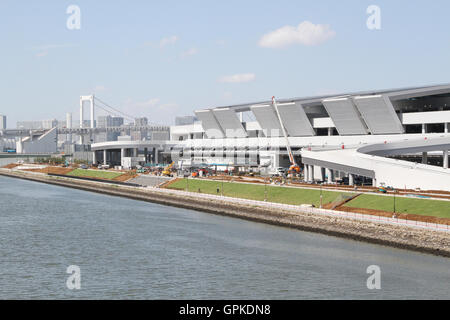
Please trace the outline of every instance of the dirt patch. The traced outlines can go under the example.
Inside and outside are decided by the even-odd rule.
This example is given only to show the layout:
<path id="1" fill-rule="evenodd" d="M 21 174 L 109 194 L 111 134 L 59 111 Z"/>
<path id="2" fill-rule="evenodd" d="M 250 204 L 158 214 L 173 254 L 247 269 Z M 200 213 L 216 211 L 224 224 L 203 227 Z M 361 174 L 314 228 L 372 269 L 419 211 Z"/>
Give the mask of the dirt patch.
<path id="1" fill-rule="evenodd" d="M 49 174 L 56 174 L 65 175 L 69 173 L 74 170 L 73 168 L 57 167 L 53 167 L 49 166 L 49 167 L 38 169 L 26 169 L 23 171 L 35 172 Z"/>
<path id="2" fill-rule="evenodd" d="M 129 180 L 137 177 L 138 175 L 133 171 L 129 171 L 131 172 L 127 172 L 119 176 L 118 176 L 111 180 L 116 181 L 125 182 Z M 108 180 L 107 178 L 106 180 Z"/>
<path id="3" fill-rule="evenodd" d="M 326 209 L 334 210 L 339 207 L 343 206 L 347 203 L 362 195 L 362 193 L 360 193 L 355 195 L 349 196 L 346 198 L 340 201 L 335 202 L 331 202 L 324 205 L 323 208 Z"/>
<path id="4" fill-rule="evenodd" d="M 19 166 L 22 164 L 13 163 L 3 166 L 3 168 L 8 169 L 14 169 L 14 168 Z"/>

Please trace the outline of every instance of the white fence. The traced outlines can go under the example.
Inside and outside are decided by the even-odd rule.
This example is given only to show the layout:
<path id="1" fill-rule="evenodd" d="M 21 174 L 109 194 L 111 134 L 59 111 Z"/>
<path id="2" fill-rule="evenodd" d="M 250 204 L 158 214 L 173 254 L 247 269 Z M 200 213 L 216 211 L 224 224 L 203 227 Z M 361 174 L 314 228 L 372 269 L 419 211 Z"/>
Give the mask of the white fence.
<path id="1" fill-rule="evenodd" d="M 450 226 L 448 225 L 411 220 L 402 219 L 373 215 L 339 211 L 309 207 L 305 207 L 297 205 L 293 205 L 253 200 L 216 195 L 191 192 L 167 189 L 161 189 L 148 187 L 155 191 L 167 194 L 172 194 L 177 196 L 194 197 L 210 200 L 217 201 L 254 206 L 265 208 L 278 209 L 293 212 L 291 214 L 302 213 L 316 214 L 337 217 L 342 217 L 362 221 L 368 221 L 377 223 L 406 226 L 430 230 L 450 232 Z"/>

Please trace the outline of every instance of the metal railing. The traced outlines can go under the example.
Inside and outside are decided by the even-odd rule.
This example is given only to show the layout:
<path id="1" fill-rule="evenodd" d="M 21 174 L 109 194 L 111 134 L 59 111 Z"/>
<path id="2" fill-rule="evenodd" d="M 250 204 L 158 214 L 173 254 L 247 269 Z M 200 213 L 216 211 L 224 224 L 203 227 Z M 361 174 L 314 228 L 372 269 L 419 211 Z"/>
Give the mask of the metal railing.
<path id="1" fill-rule="evenodd" d="M 293 214 L 303 213 L 315 215 L 322 215 L 334 217 L 342 217 L 360 221 L 367 221 L 377 223 L 395 225 L 406 226 L 430 230 L 450 232 L 450 226 L 447 224 L 442 224 L 395 218 L 378 215 L 373 215 L 350 212 L 340 211 L 310 207 L 299 205 L 292 205 L 273 202 L 269 202 L 239 198 L 235 198 L 226 196 L 200 193 L 177 190 L 169 189 L 161 189 L 153 187 L 147 187 L 152 189 L 152 191 L 179 196 L 195 197 L 207 200 L 220 201 L 232 204 L 236 204 L 260 207 L 263 208 L 278 209 L 287 211 Z"/>

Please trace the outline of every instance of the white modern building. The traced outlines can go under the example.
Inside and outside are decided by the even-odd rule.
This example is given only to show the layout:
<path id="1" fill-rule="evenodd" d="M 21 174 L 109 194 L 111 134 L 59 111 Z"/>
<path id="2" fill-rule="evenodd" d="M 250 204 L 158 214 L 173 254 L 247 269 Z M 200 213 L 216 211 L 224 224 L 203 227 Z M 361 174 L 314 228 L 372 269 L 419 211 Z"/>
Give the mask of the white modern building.
<path id="1" fill-rule="evenodd" d="M 7 117 L 4 115 L 0 115 L 0 129 L 3 130 L 7 129 Z"/>
<path id="2" fill-rule="evenodd" d="M 297 163 L 302 164 L 305 180 L 332 182 L 338 177 L 346 177 L 351 185 L 361 177 L 371 180 L 374 186 L 384 185 L 399 188 L 415 188 L 450 191 L 450 171 L 448 167 L 448 151 L 450 147 L 450 84 L 443 85 L 362 92 L 278 100 L 279 113 Z M 195 111 L 198 121 L 189 125 L 171 127 L 171 143 L 177 145 L 172 148 L 172 158 L 185 164 L 199 164 L 228 166 L 289 167 L 289 160 L 283 131 L 271 100 Z"/>
<path id="3" fill-rule="evenodd" d="M 30 136 L 24 138 L 20 138 L 16 143 L 16 150 L 18 154 L 51 154 L 57 152 L 57 129 L 56 127 L 47 131 L 43 134 L 38 134 L 36 135 L 32 132 L 30 132 Z"/>

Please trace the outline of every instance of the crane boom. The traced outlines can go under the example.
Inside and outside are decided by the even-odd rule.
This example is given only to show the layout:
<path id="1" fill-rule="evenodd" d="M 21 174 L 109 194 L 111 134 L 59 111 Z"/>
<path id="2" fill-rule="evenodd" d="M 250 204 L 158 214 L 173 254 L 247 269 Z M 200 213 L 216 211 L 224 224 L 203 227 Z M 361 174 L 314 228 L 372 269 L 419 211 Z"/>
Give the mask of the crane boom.
<path id="1" fill-rule="evenodd" d="M 283 133 L 284 137 L 286 141 L 286 146 L 291 164 L 290 170 L 293 171 L 299 172 L 300 168 L 299 167 L 295 161 L 291 148 L 287 134 L 286 130 L 279 112 L 277 103 L 275 98 L 273 95 L 272 99 L 272 103 L 273 105 Z"/>

